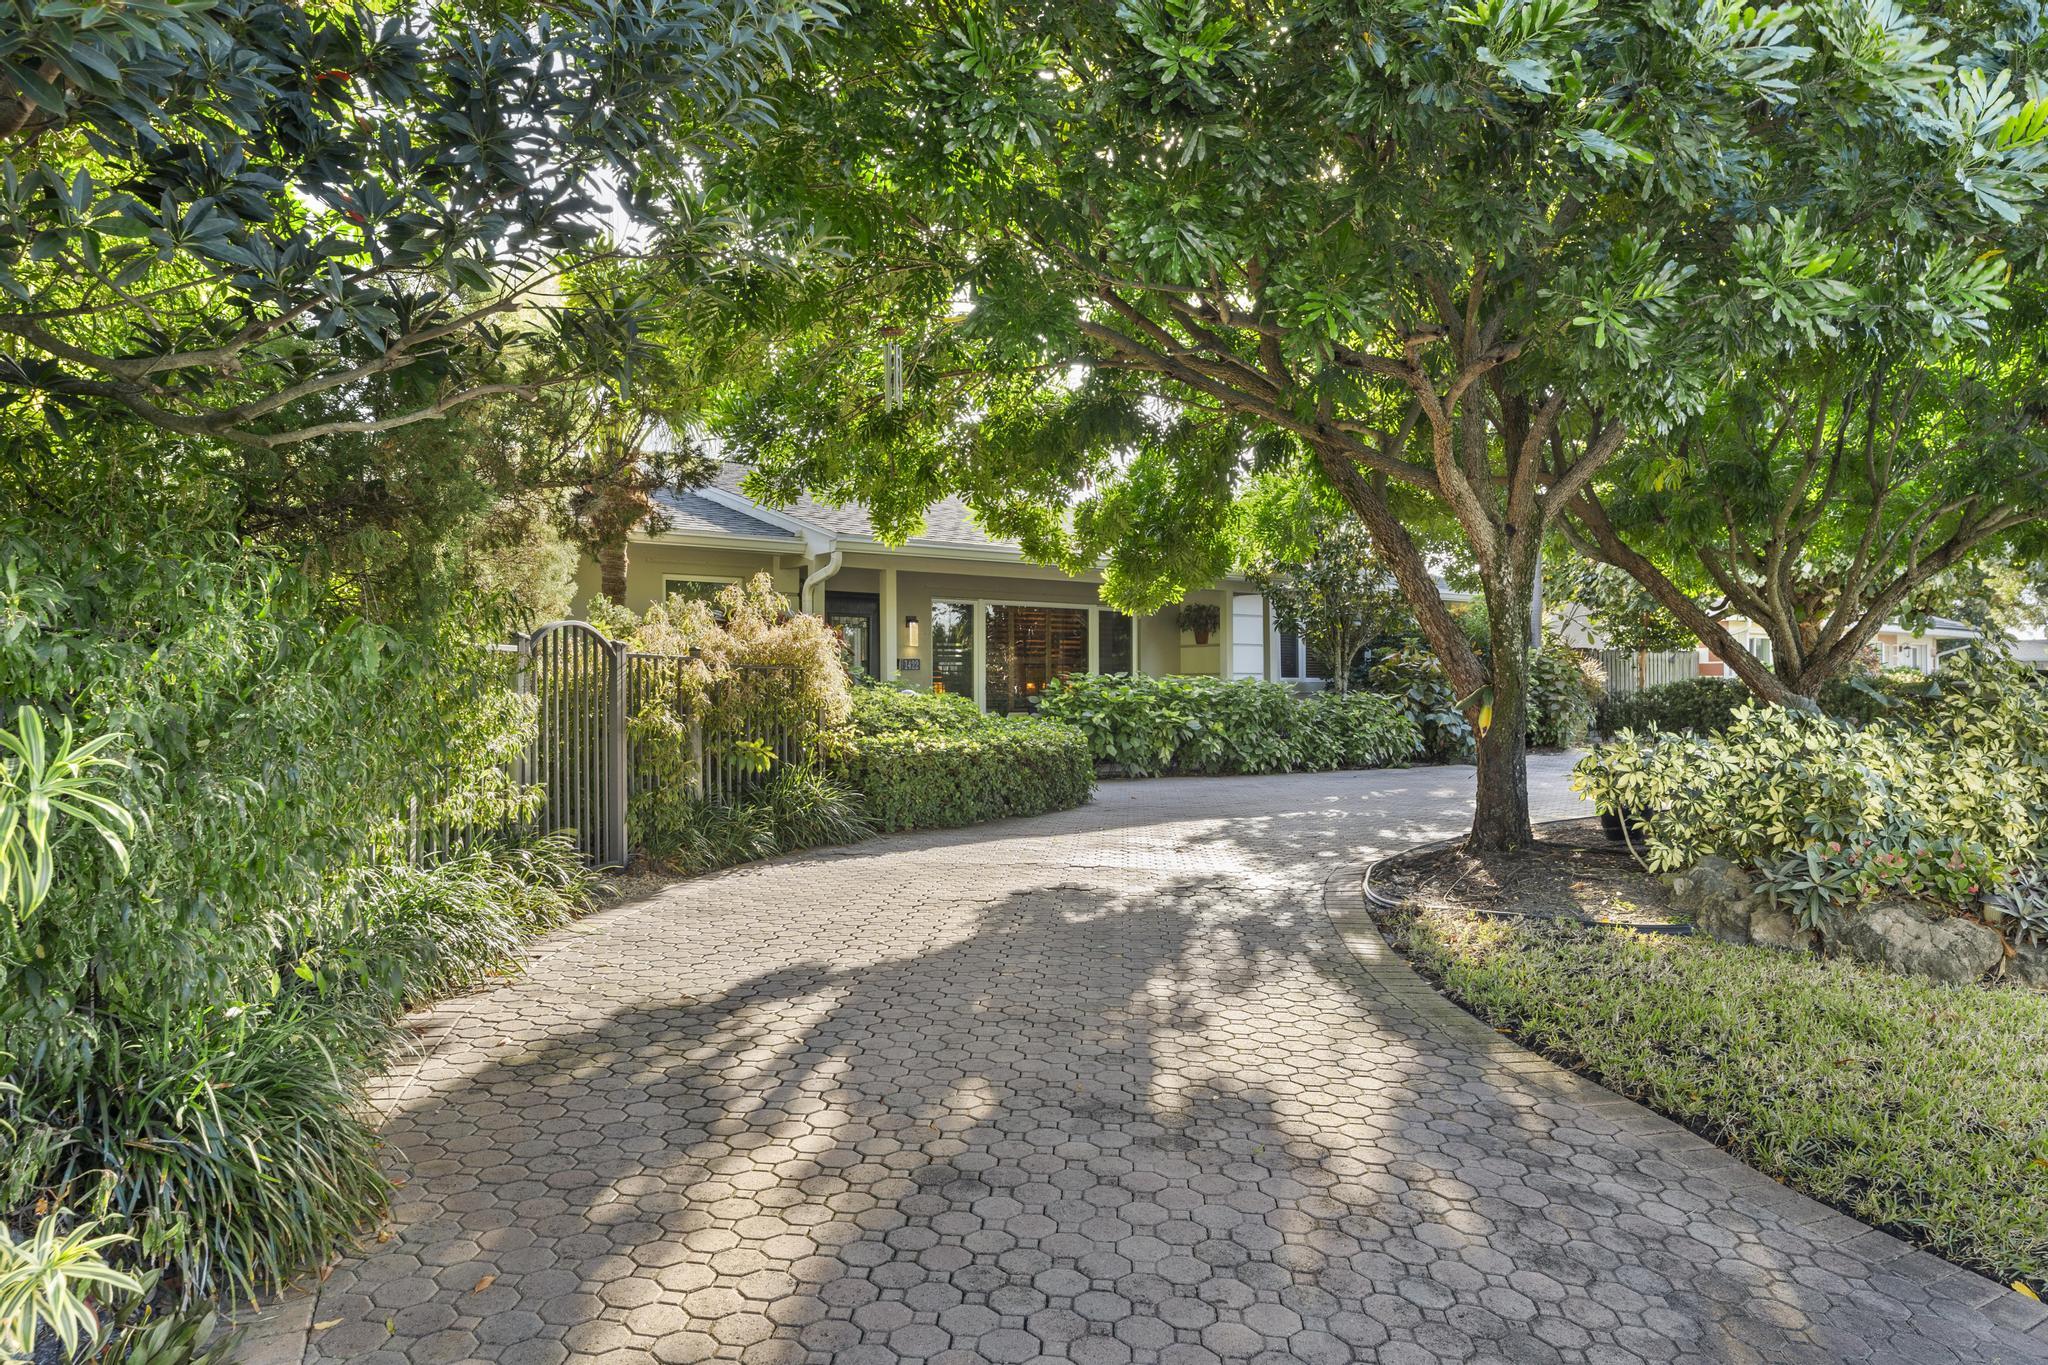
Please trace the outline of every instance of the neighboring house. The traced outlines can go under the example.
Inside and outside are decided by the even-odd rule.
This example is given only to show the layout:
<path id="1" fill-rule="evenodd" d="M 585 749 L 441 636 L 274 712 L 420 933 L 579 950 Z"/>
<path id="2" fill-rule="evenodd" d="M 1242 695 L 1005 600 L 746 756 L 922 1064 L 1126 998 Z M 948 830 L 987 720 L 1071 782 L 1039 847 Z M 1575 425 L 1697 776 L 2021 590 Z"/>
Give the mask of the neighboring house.
<path id="1" fill-rule="evenodd" d="M 2014 636 L 2011 647 L 2012 657 L 2036 672 L 2048 673 L 2048 624 L 2037 624 L 2019 630 Z"/>
<path id="2" fill-rule="evenodd" d="M 1580 608 L 1568 606 L 1551 616 L 1563 641 L 1597 658 L 1607 673 L 1607 692 L 1617 694 L 1694 677 L 1737 679 L 1732 668 L 1705 646 L 1662 652 L 1638 652 L 1608 647 Z M 1885 625 L 1872 639 L 1869 648 L 1882 668 L 1911 668 L 1928 673 L 1936 671 L 1944 657 L 1981 637 L 1981 633 L 1962 622 L 1934 617 L 1916 634 L 1896 624 Z M 1723 621 L 1732 634 L 1765 664 L 1773 663 L 1773 648 L 1766 632 L 1744 618 L 1736 617 Z M 2034 666 L 2048 671 L 2048 644 L 2038 644 L 2044 655 Z"/>
<path id="3" fill-rule="evenodd" d="M 1881 627 L 1868 646 L 1881 668 L 1909 668 L 1931 674 L 1939 668 L 1941 657 L 1982 637 L 1979 631 L 1959 621 L 1931 617 L 1922 630 L 1914 633 L 1895 623 Z M 1761 661 L 1770 665 L 1774 654 L 1767 634 L 1741 617 L 1727 618 L 1723 624 Z M 1703 646 L 1698 649 L 1698 675 L 1733 677 L 1733 672 L 1721 659 Z"/>
<path id="4" fill-rule="evenodd" d="M 673 594 L 701 595 L 765 571 L 798 609 L 822 614 L 842 634 L 851 663 L 878 679 L 970 696 L 989 711 L 1027 711 L 1049 680 L 1082 671 L 1258 678 L 1320 686 L 1303 643 L 1278 631 L 1266 600 L 1247 581 L 1230 578 L 1187 599 L 1217 608 L 1217 625 L 1200 636 L 1179 626 L 1177 605 L 1134 619 L 1102 603 L 1098 575 L 1073 576 L 1025 561 L 1017 546 L 981 532 L 962 501 L 949 497 L 928 510 L 924 532 L 898 547 L 878 542 L 863 508 L 831 506 L 806 497 L 784 510 L 759 505 L 739 491 L 745 468 L 726 463 L 707 488 L 658 497 L 663 527 L 639 531 L 629 537 L 624 605 L 638 612 Z M 578 611 L 598 592 L 598 566 L 587 558 L 578 571 Z"/>

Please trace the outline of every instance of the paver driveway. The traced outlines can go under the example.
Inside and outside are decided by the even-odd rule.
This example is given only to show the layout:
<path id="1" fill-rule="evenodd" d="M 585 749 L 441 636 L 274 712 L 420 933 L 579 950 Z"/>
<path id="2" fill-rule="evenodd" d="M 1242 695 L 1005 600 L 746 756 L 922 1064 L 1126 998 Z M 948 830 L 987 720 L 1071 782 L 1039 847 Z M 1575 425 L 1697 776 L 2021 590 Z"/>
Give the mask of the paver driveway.
<path id="1" fill-rule="evenodd" d="M 432 1015 L 421 1061 L 391 1082 L 387 1135 L 400 1188 L 389 1240 L 340 1265 L 317 1295 L 272 1314 L 251 1356 L 363 1362 L 877 1361 L 1520 1361 L 2018 1361 L 2048 1358 L 2018 1299 L 1783 1192 L 1678 1130 L 1511 1047 L 1419 986 L 1354 913 L 1361 855 L 1462 823 L 1469 770 L 1108 784 L 1086 810 L 944 835 L 899 837 L 703 879 L 590 919 L 548 941 L 528 978 Z M 1570 810 L 1555 759 L 1536 762 L 1540 805 Z"/>

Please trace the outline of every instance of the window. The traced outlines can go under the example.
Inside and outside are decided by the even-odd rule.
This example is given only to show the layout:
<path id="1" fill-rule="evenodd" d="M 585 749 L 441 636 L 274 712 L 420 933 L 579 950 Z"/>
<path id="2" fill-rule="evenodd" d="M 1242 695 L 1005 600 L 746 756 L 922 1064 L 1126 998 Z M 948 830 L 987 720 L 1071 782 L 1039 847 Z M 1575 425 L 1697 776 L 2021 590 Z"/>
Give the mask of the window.
<path id="1" fill-rule="evenodd" d="M 1133 619 L 1126 614 L 1104 610 L 1097 615 L 1101 634 L 1098 650 L 1098 670 L 1103 673 L 1129 673 L 1133 671 Z"/>
<path id="2" fill-rule="evenodd" d="M 1290 680 L 1298 680 L 1301 676 L 1301 644 L 1299 634 L 1283 629 L 1280 633 L 1280 678 Z"/>
<path id="3" fill-rule="evenodd" d="M 1752 636 L 1747 640 L 1747 648 L 1764 666 L 1771 666 L 1774 661 L 1772 644 L 1768 637 Z"/>
<path id="4" fill-rule="evenodd" d="M 1033 710 L 1049 681 L 1086 669 L 1091 611 L 1084 608 L 1070 608 L 992 605 L 986 609 L 985 708 L 992 712 L 1021 712 Z"/>
<path id="5" fill-rule="evenodd" d="M 972 698 L 974 694 L 974 610 L 972 604 L 955 602 L 933 602 L 931 623 L 932 687 L 935 692 L 953 693 Z"/>
<path id="6" fill-rule="evenodd" d="M 663 580 L 663 599 L 679 596 L 689 600 L 710 602 L 721 589 L 731 584 L 735 580 L 666 576 Z"/>

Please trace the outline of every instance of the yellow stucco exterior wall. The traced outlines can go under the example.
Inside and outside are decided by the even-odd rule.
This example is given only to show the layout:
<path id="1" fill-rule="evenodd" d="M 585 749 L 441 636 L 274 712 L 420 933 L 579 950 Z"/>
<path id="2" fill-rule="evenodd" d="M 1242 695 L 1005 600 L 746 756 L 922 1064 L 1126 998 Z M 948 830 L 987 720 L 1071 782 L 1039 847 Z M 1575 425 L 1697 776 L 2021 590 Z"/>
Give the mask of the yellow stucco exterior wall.
<path id="1" fill-rule="evenodd" d="M 934 602 L 1104 607 L 1098 581 L 1076 578 L 1043 566 L 974 558 L 848 551 L 838 572 L 821 585 L 827 592 L 874 593 L 884 605 L 883 659 L 918 660 L 916 667 L 902 671 L 899 680 L 907 686 L 929 687 L 932 676 L 930 626 Z M 807 558 L 795 550 L 786 554 L 637 540 L 628 547 L 626 607 L 641 612 L 663 596 L 666 580 L 732 581 L 765 571 L 773 575 L 777 588 L 796 600 Z M 1136 619 L 1134 640 L 1138 671 L 1154 675 L 1185 673 L 1217 674 L 1225 664 L 1219 640 L 1200 646 L 1177 623 L 1175 606 Z M 599 574 L 594 561 L 586 558 L 578 569 L 575 611 L 582 613 L 598 590 Z M 1190 594 L 1188 600 L 1215 604 L 1227 615 L 1226 593 L 1219 589 Z M 920 622 L 920 642 L 912 647 L 904 625 L 912 615 Z M 895 570 L 892 605 L 887 578 Z M 886 655 L 893 636 L 895 654 Z"/>

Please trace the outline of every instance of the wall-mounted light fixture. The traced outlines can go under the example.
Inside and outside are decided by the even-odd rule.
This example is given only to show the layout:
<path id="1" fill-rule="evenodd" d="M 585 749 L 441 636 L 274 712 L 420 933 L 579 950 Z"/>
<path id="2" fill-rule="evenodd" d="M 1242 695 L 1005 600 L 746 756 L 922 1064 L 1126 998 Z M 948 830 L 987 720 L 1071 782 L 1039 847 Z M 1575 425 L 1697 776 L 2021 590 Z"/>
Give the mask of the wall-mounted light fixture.
<path id="1" fill-rule="evenodd" d="M 905 645 L 911 649 L 915 649 L 919 646 L 920 634 L 920 624 L 919 617 L 915 614 L 907 616 L 905 624 Z"/>

